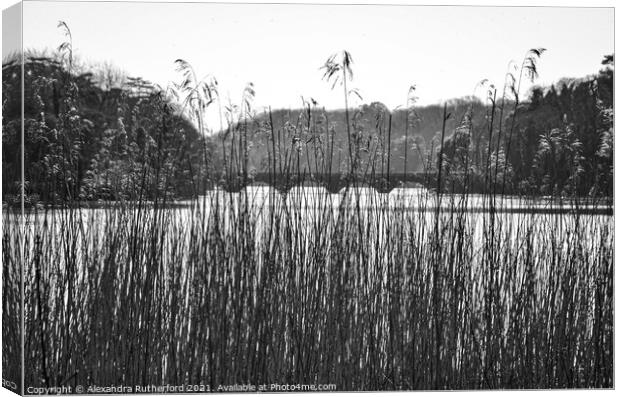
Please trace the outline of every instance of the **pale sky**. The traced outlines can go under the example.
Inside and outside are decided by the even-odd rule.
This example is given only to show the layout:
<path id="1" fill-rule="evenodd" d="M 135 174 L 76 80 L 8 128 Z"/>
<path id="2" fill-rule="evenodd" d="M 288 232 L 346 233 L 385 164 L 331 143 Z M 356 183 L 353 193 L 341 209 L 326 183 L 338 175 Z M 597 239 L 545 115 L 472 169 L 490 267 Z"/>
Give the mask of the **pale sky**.
<path id="1" fill-rule="evenodd" d="M 598 72 L 603 55 L 614 52 L 614 17 L 612 8 L 468 7 L 325 5 L 153 3 L 57 2 L 27 1 L 24 5 L 24 47 L 29 48 L 55 48 L 64 40 L 57 21 L 64 20 L 72 30 L 74 51 L 85 61 L 110 61 L 132 76 L 139 76 L 164 86 L 171 80 L 179 78 L 173 63 L 178 57 L 189 61 L 199 75 L 212 74 L 218 79 L 221 93 L 237 101 L 245 84 L 250 81 L 256 86 L 256 107 L 266 106 L 299 108 L 301 104 L 300 96 L 313 97 L 326 108 L 343 108 L 342 91 L 321 80 L 322 72 L 318 69 L 332 53 L 345 49 L 352 53 L 354 77 L 350 87 L 359 89 L 365 103 L 379 100 L 392 109 L 405 103 L 408 87 L 415 83 L 420 105 L 472 94 L 475 84 L 486 77 L 500 86 L 510 60 L 520 60 L 530 47 L 543 47 L 547 49 L 539 65 L 541 85 L 564 77 L 580 77 Z"/>

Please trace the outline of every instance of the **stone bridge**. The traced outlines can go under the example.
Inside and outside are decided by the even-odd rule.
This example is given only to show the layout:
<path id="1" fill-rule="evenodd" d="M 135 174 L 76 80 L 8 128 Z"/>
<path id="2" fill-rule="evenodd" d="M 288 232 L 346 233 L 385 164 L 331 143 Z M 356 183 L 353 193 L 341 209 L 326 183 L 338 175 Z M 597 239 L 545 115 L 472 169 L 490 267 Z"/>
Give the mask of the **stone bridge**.
<path id="1" fill-rule="evenodd" d="M 354 175 L 294 173 L 286 174 L 275 174 L 267 172 L 256 172 L 246 176 L 224 177 L 216 184 L 227 192 L 239 192 L 248 185 L 257 184 L 265 184 L 273 187 L 283 192 L 288 192 L 292 187 L 307 185 L 317 185 L 325 187 L 331 193 L 337 193 L 347 186 L 366 185 L 374 188 L 380 193 L 388 193 L 395 188 L 402 186 L 410 187 L 419 186 L 427 187 L 435 185 L 435 174 L 423 172 L 382 174 Z"/>

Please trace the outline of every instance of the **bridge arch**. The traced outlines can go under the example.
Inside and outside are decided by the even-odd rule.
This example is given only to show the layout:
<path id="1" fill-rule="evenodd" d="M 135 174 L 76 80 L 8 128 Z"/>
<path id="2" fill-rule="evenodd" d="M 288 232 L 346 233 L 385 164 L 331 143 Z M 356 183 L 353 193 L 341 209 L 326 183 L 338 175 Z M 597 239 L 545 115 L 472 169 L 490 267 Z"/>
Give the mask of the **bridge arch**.
<path id="1" fill-rule="evenodd" d="M 294 184 L 288 189 L 287 194 L 298 194 L 302 192 L 311 192 L 311 194 L 328 194 L 330 193 L 328 184 L 321 181 L 313 180 L 305 180 Z"/>

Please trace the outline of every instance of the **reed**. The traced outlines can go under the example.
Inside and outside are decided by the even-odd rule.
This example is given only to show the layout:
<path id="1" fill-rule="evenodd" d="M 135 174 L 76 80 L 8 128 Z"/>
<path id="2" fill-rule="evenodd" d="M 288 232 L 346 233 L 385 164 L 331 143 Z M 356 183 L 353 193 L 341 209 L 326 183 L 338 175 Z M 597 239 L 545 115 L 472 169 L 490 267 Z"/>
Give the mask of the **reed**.
<path id="1" fill-rule="evenodd" d="M 335 384 L 339 390 L 391 390 L 613 387 L 613 217 L 580 210 L 572 203 L 565 212 L 541 211 L 533 198 L 514 198 L 506 205 L 500 196 L 444 193 L 458 177 L 466 188 L 471 181 L 467 173 L 452 175 L 443 162 L 447 108 L 440 142 L 436 189 L 385 194 L 354 184 L 335 196 L 317 188 L 293 188 L 285 194 L 270 188 L 247 188 L 238 193 L 210 190 L 178 207 L 159 189 L 148 202 L 141 194 L 93 210 L 69 199 L 60 206 L 28 210 L 25 215 L 24 258 L 19 258 L 14 223 L 5 220 L 3 230 L 4 262 L 25 264 L 26 386 L 205 384 L 215 391 L 219 385 L 288 383 Z M 262 132 L 270 136 L 267 168 L 274 180 L 333 168 L 334 139 L 329 127 L 319 127 L 321 112 L 307 106 L 303 118 L 276 129 L 271 112 Z M 349 143 L 349 173 L 365 164 L 369 172 L 389 174 L 391 117 L 388 113 L 370 141 L 366 163 L 362 164 L 359 141 Z M 247 178 L 247 123 L 230 123 L 222 144 L 229 174 Z M 174 173 L 169 168 L 145 164 L 143 185 L 167 186 Z M 302 162 L 296 143 L 310 133 L 315 164 Z M 499 157 L 487 156 L 487 186 L 498 186 Z M 187 102 L 192 112 L 213 98 L 207 95 Z M 488 136 L 498 130 L 491 116 Z M 199 92 L 187 83 L 190 96 Z M 209 171 L 209 159 L 205 157 L 205 172 Z M 496 112 L 494 92 L 491 114 Z"/>
<path id="2" fill-rule="evenodd" d="M 127 204 L 99 210 L 68 209 L 27 216 L 32 226 L 27 237 L 27 349 L 27 385 L 205 383 L 211 385 L 239 383 L 335 383 L 341 390 L 602 387 L 612 387 L 613 347 L 612 223 L 599 215 L 496 213 L 492 223 L 488 213 L 470 213 L 466 204 L 467 196 L 440 199 L 422 192 L 415 200 L 430 208 L 442 206 L 435 214 L 408 210 L 408 199 L 396 200 L 375 194 L 369 198 L 355 197 L 362 189 L 353 189 L 347 205 L 300 188 L 284 200 L 274 191 L 261 199 L 248 194 L 210 193 L 205 208 L 195 201 L 188 210 Z"/>

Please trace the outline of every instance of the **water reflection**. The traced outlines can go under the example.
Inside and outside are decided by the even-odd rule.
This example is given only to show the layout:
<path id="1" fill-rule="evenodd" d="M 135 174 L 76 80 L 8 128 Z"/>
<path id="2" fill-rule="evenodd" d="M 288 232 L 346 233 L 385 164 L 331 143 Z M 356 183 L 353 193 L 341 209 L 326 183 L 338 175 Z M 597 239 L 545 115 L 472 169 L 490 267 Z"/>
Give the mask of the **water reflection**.
<path id="1" fill-rule="evenodd" d="M 395 188 L 388 194 L 377 192 L 374 188 L 366 186 L 354 186 L 346 188 L 335 194 L 328 192 L 323 186 L 313 186 L 295 187 L 284 193 L 269 186 L 248 186 L 238 193 L 229 193 L 221 190 L 208 192 L 206 196 L 201 196 L 197 202 L 232 204 L 243 202 L 258 208 L 285 206 L 308 210 L 322 208 L 326 205 L 336 208 L 345 207 L 368 210 L 379 209 L 430 211 L 451 211 L 458 210 L 470 212 L 490 212 L 541 213 L 566 213 L 571 212 L 592 213 L 612 215 L 613 207 L 606 199 L 563 199 L 543 197 L 511 196 L 495 196 L 476 194 L 444 194 L 438 195 L 433 191 L 423 188 Z M 175 203 L 181 206 L 194 206 L 196 201 L 186 200 Z"/>

